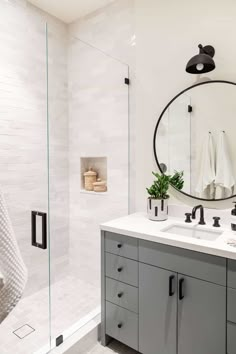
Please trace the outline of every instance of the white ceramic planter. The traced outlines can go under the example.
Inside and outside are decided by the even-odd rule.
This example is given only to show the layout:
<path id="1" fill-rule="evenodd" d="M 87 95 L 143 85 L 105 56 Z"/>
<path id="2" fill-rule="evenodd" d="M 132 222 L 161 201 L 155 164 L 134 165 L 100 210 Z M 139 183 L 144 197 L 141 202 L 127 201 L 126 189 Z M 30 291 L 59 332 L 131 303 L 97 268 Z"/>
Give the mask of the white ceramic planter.
<path id="1" fill-rule="evenodd" d="M 156 199 L 148 198 L 147 203 L 147 208 L 148 218 L 153 221 L 164 221 L 168 219 L 168 199 L 162 199 L 164 200 L 158 199 Z"/>

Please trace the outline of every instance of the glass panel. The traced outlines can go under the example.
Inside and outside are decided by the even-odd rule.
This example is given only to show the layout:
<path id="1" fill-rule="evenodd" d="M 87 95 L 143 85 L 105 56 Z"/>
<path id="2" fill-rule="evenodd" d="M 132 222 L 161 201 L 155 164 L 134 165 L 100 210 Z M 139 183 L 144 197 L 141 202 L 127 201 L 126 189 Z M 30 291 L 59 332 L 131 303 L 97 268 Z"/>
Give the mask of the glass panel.
<path id="1" fill-rule="evenodd" d="M 173 175 L 175 171 L 184 171 L 184 180 L 185 190 L 188 194 L 191 189 L 191 123 L 191 112 L 189 112 L 188 108 L 191 104 L 191 98 L 186 94 L 180 96 L 177 100 L 173 102 L 168 111 L 169 138 L 169 152 L 168 150 L 169 158 L 169 173 Z"/>
<path id="2" fill-rule="evenodd" d="M 183 93 L 176 101 L 174 101 L 165 113 L 160 123 L 158 130 L 158 135 L 155 142 L 158 155 L 158 159 L 161 165 L 162 170 L 168 174 L 174 174 L 175 171 L 184 171 L 185 192 L 190 194 L 191 188 L 191 112 L 189 112 L 189 107 L 191 104 L 191 100 L 189 96 Z"/>
<path id="3" fill-rule="evenodd" d="M 46 237 L 46 230 L 41 221 L 41 226 L 34 229 L 34 211 L 43 213 L 36 218 L 43 218 L 48 211 L 47 150 L 47 85 L 46 36 L 45 23 L 41 22 L 26 10 L 26 6 L 23 1 L 0 1 L 1 52 L 0 61 L 0 183 L 1 190 L 0 197 L 0 354 L 16 354 L 39 353 L 40 348 L 44 346 L 44 354 L 49 348 L 49 290 L 48 249 L 45 249 L 42 234 Z M 32 236 L 36 236 L 35 240 L 36 248 L 32 245 Z M 2 206 L 5 199 L 5 208 Z M 35 235 L 30 233 L 35 230 Z"/>
<path id="4" fill-rule="evenodd" d="M 68 96 L 64 89 L 63 82 L 53 77 L 49 82 L 49 107 L 57 107 L 56 101 L 60 106 L 58 114 L 50 114 L 50 203 L 51 253 L 52 285 L 51 289 L 52 309 L 52 337 L 54 346 L 56 337 L 63 334 L 65 339 L 94 316 L 100 312 L 100 237 L 99 224 L 114 218 L 128 214 L 129 145 L 128 85 L 123 80 L 128 77 L 128 66 L 75 38 L 70 38 L 68 52 Z M 100 182 L 95 186 L 91 183 L 100 178 Z M 69 110 L 67 112 L 65 104 L 68 97 Z M 49 40 L 49 58 L 51 48 Z"/>

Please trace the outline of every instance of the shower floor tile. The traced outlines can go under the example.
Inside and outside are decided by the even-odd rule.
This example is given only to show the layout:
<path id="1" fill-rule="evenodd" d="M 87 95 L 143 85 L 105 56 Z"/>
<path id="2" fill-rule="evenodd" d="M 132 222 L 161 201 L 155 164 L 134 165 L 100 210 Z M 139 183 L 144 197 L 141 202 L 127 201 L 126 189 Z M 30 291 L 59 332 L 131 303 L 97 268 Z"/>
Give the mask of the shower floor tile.
<path id="1" fill-rule="evenodd" d="M 0 326 L 0 354 L 33 354 L 43 347 L 50 343 L 49 334 L 49 291 L 47 287 L 34 294 L 23 298 L 12 312 Z M 51 304 L 52 338 L 55 338 L 62 334 L 67 329 L 72 326 L 97 307 L 100 302 L 100 289 L 94 287 L 90 284 L 82 281 L 72 274 L 69 274 L 61 280 L 53 284 L 51 288 Z M 21 339 L 12 332 L 22 327 L 23 331 L 26 324 L 30 325 L 35 331 Z"/>

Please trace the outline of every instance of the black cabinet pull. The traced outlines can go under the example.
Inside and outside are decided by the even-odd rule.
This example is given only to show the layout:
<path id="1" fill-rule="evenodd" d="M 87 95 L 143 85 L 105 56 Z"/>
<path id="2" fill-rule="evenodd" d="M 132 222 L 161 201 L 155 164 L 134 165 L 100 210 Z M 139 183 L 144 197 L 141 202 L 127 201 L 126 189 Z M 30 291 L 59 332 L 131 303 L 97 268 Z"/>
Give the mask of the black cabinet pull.
<path id="1" fill-rule="evenodd" d="M 117 327 L 120 329 L 122 328 L 122 323 L 119 323 Z"/>
<path id="2" fill-rule="evenodd" d="M 47 248 L 47 214 L 43 212 L 36 211 L 32 211 L 31 214 L 31 240 L 32 246 L 46 250 Z M 41 225 L 40 230 L 37 230 L 37 218 L 41 218 Z M 38 238 L 41 239 L 41 242 L 38 241 Z M 36 237 L 40 235 L 42 236 L 40 237 Z"/>
<path id="3" fill-rule="evenodd" d="M 118 244 L 117 246 L 119 249 L 122 248 L 122 244 Z"/>
<path id="4" fill-rule="evenodd" d="M 175 278 L 175 276 L 173 275 L 169 277 L 169 295 L 171 298 L 174 294 L 175 293 L 173 289 L 173 281 Z"/>
<path id="5" fill-rule="evenodd" d="M 121 291 L 120 294 L 119 292 L 117 296 L 119 297 L 117 298 L 121 298 L 123 295 L 123 294 Z"/>
<path id="6" fill-rule="evenodd" d="M 119 273 L 123 270 L 122 266 L 121 268 L 120 266 L 117 270 Z"/>
<path id="7" fill-rule="evenodd" d="M 179 300 L 183 300 L 184 298 L 183 288 L 184 282 L 184 278 L 181 278 L 179 281 Z"/>

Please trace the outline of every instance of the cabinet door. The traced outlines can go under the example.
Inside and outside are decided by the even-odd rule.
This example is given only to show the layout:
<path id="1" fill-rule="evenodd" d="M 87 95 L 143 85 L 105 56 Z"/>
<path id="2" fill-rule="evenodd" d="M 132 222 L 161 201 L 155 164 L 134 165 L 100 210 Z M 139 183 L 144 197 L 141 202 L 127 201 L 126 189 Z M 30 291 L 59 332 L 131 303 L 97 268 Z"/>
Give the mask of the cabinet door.
<path id="1" fill-rule="evenodd" d="M 179 283 L 178 312 L 178 354 L 226 354 L 226 288 L 215 284 L 184 276 L 179 275 L 178 276 Z"/>
<path id="2" fill-rule="evenodd" d="M 146 354 L 176 354 L 177 338 L 177 286 L 177 274 L 155 267 L 140 263 L 139 266 L 139 352 Z"/>

